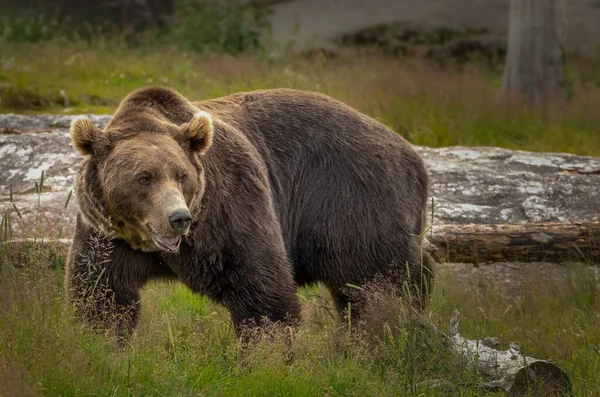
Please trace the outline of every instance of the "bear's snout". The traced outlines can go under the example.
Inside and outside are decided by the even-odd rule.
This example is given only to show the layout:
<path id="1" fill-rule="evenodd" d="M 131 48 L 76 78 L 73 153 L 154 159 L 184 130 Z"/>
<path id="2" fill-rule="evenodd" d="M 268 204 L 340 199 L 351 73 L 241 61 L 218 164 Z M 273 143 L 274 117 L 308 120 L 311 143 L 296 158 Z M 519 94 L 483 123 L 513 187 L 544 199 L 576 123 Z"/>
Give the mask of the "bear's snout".
<path id="1" fill-rule="evenodd" d="M 185 235 L 187 232 L 191 224 L 192 218 L 189 210 L 185 209 L 186 210 L 178 210 L 174 212 L 168 217 L 169 223 L 172 229 L 176 232 L 181 235 Z"/>

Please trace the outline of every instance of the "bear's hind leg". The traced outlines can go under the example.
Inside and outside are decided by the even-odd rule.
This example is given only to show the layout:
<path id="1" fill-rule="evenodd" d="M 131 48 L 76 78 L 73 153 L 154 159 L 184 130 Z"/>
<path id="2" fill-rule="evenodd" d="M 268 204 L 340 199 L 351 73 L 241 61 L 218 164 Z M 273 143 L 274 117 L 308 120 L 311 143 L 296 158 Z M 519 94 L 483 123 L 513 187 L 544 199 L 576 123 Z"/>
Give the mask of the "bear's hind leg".
<path id="1" fill-rule="evenodd" d="M 359 287 L 348 285 L 341 287 L 328 286 L 333 301 L 340 316 L 353 327 L 357 326 L 361 323 L 381 324 L 387 321 L 396 321 L 401 312 L 407 309 L 412 312 L 422 312 L 425 308 L 433 285 L 435 261 L 425 252 L 421 254 L 418 250 L 413 250 L 410 263 L 401 264 L 395 263 L 390 265 L 365 282 L 361 283 Z"/>
<path id="2" fill-rule="evenodd" d="M 354 294 L 349 293 L 345 287 L 343 293 L 341 288 L 331 287 L 328 287 L 335 307 L 340 317 L 351 324 L 356 324 L 359 318 L 356 311 L 357 307 L 356 307 L 358 291 L 355 291 Z M 347 316 L 350 315 L 350 318 Z"/>

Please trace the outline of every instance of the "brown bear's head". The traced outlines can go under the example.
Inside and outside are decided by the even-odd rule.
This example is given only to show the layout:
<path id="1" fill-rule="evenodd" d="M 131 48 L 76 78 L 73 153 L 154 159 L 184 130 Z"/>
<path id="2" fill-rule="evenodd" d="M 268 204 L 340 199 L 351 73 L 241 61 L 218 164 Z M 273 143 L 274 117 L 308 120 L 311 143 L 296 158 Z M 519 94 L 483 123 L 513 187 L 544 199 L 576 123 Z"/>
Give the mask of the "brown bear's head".
<path id="1" fill-rule="evenodd" d="M 182 96 L 170 89 L 152 88 L 137 91 L 126 98 L 104 130 L 95 127 L 88 117 L 76 117 L 71 124 L 71 134 L 74 148 L 85 157 L 75 188 L 83 221 L 94 228 L 108 234 L 113 232 L 119 238 L 126 240 L 133 248 L 148 251 L 178 251 L 182 236 L 188 233 L 194 211 L 198 209 L 200 200 L 204 192 L 204 171 L 200 158 L 211 147 L 213 132 L 213 120 L 209 114 L 196 108 Z"/>

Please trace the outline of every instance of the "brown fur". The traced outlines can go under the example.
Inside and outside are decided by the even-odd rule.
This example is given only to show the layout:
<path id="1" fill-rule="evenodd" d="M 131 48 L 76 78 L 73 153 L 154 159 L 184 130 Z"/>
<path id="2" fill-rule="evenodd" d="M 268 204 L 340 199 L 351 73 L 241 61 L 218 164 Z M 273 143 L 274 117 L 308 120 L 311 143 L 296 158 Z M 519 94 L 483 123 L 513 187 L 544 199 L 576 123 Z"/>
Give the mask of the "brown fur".
<path id="1" fill-rule="evenodd" d="M 80 209 L 67 271 L 67 283 L 74 297 L 88 302 L 87 317 L 108 310 L 88 292 L 96 284 L 107 290 L 115 312 L 126 311 L 124 330 L 133 328 L 139 303 L 138 289 L 152 278 L 178 279 L 194 290 L 228 307 L 238 332 L 245 322 L 292 321 L 299 317 L 299 304 L 295 295 L 296 287 L 322 281 L 330 290 L 340 313 L 354 300 L 346 285 L 363 285 L 380 276 L 396 285 L 399 292 L 413 294 L 412 302 L 419 308 L 425 302 L 433 275 L 428 257 L 421 259 L 420 240 L 427 197 L 427 176 L 422 160 L 404 139 L 381 124 L 338 101 L 320 94 L 284 89 L 255 91 L 193 104 L 175 91 L 159 87 L 138 90 L 124 99 L 108 126 L 102 132 L 85 121 L 73 123 L 73 145 L 85 156 L 75 187 Z M 177 253 L 162 252 L 153 243 L 143 222 L 156 226 L 160 233 L 168 233 L 163 208 L 167 193 L 179 191 L 192 215 L 192 224 Z M 90 256 L 99 244 L 91 237 L 99 232 L 110 249 L 98 272 L 90 271 Z M 156 182 L 150 186 L 139 185 L 136 172 L 150 169 Z M 199 110 L 207 112 L 211 117 L 192 119 Z M 105 237 L 115 232 L 116 238 Z"/>

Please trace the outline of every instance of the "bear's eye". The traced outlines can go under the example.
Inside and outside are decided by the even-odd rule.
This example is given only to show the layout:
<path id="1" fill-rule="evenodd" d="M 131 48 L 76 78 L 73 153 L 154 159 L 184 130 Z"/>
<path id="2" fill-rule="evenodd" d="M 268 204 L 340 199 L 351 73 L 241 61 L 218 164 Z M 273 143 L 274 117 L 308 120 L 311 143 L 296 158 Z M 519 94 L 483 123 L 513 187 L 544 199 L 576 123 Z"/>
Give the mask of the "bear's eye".
<path id="1" fill-rule="evenodd" d="M 183 173 L 180 177 L 179 180 L 180 178 L 180 183 L 184 183 L 186 182 L 188 178 L 188 174 L 187 173 Z"/>
<path id="2" fill-rule="evenodd" d="M 150 185 L 152 182 L 152 177 L 148 175 L 140 175 L 142 176 L 138 177 L 138 182 L 143 185 Z"/>

